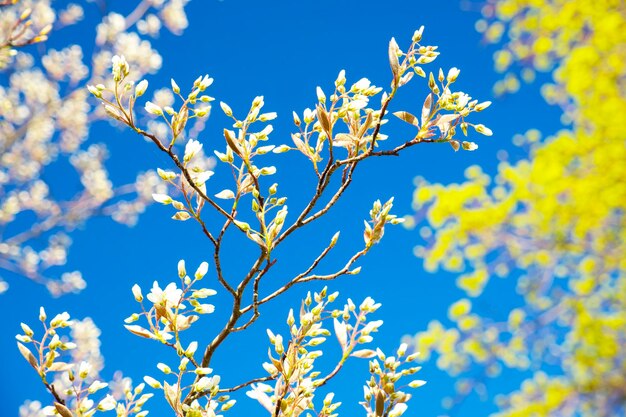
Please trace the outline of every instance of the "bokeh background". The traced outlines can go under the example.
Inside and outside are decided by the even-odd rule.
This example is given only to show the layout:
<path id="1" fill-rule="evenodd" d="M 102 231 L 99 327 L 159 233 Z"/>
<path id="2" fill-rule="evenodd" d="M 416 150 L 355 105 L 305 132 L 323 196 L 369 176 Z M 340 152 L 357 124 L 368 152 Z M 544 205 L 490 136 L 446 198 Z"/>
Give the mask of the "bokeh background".
<path id="1" fill-rule="evenodd" d="M 463 181 L 466 168 L 477 163 L 488 173 L 494 172 L 504 150 L 512 161 L 524 157 L 524 150 L 512 145 L 512 137 L 533 127 L 550 133 L 560 128 L 560 110 L 545 103 L 536 87 L 549 77 L 541 74 L 532 86 L 523 88 L 518 94 L 494 97 L 492 86 L 502 77 L 493 70 L 493 48 L 485 44 L 474 23 L 480 18 L 480 4 L 466 1 L 421 1 L 319 0 L 314 2 L 213 0 L 195 0 L 186 6 L 190 25 L 180 37 L 164 31 L 153 44 L 164 59 L 159 73 L 146 76 L 152 88 L 167 87 L 172 76 L 184 90 L 199 75 L 208 74 L 216 80 L 208 94 L 228 103 L 236 113 L 246 111 L 254 96 L 264 95 L 267 110 L 278 112 L 271 143 L 288 143 L 292 128 L 291 113 L 315 105 L 315 86 L 330 88 L 340 69 L 346 69 L 349 83 L 367 76 L 375 85 L 388 86 L 387 44 L 394 36 L 401 46 L 407 45 L 415 29 L 424 24 L 424 43 L 438 45 L 441 55 L 428 69 L 458 67 L 462 70 L 456 87 L 481 101 L 492 100 L 492 107 L 472 119 L 493 129 L 493 137 L 474 136 L 480 148 L 474 152 L 455 152 L 446 144 L 416 146 L 398 158 L 382 158 L 364 163 L 356 172 L 354 183 L 341 202 L 312 230 L 296 233 L 280 250 L 277 269 L 266 279 L 267 286 L 306 265 L 337 230 L 343 231 L 338 246 L 326 265 L 329 271 L 361 247 L 362 224 L 374 200 L 395 197 L 394 213 L 411 216 L 415 176 L 421 176 L 432 182 L 450 183 Z M 67 310 L 75 318 L 91 317 L 101 331 L 101 349 L 107 367 L 101 373 L 106 381 L 118 369 L 138 383 L 144 375 L 158 375 L 155 365 L 171 354 L 158 344 L 132 336 L 122 326 L 122 320 L 137 309 L 129 289 L 135 282 L 147 290 L 155 279 L 163 284 L 176 279 L 176 262 L 185 258 L 190 269 L 210 257 L 210 246 L 196 224 L 173 222 L 169 208 L 151 205 L 132 229 L 96 215 L 70 234 L 73 241 L 67 265 L 55 271 L 81 270 L 88 286 L 80 293 L 53 298 L 44 287 L 13 274 L 2 273 L 11 288 L 0 297 L 0 309 L 3 321 L 0 343 L 0 415 L 13 416 L 25 399 L 48 401 L 48 394 L 15 347 L 14 335 L 20 332 L 19 322 L 36 324 L 39 306 L 45 305 L 50 315 Z M 458 274 L 425 272 L 422 260 L 414 255 L 414 247 L 424 242 L 415 229 L 388 228 L 384 240 L 360 262 L 361 274 L 328 283 L 330 288 L 358 302 L 368 295 L 384 305 L 376 315 L 385 322 L 374 343 L 389 352 L 396 348 L 403 336 L 424 330 L 430 319 L 446 319 L 449 304 L 463 295 L 454 283 Z M 266 327 L 285 334 L 285 319 L 289 308 L 296 308 L 307 290 L 320 290 L 321 284 L 299 288 L 264 308 L 261 319 L 245 333 L 234 336 L 215 359 L 215 369 L 226 385 L 264 374 L 261 364 L 267 357 Z M 89 142 L 104 142 L 111 153 L 106 163 L 113 183 L 131 183 L 139 172 L 157 167 L 168 168 L 167 162 L 149 143 L 126 130 L 99 121 L 90 127 Z M 415 392 L 407 415 L 437 416 L 445 413 L 440 401 L 454 394 L 454 379 L 437 369 L 433 360 L 425 362 L 419 376 L 429 383 Z M 292 211 L 303 206 L 311 192 L 312 173 L 301 155 L 289 154 L 277 161 L 280 191 L 288 196 Z M 367 375 L 367 361 L 354 359 L 329 387 L 342 401 L 341 414 L 360 414 L 361 387 Z M 95 4 L 86 4 L 84 22 L 53 34 L 45 46 L 56 49 L 77 42 L 89 50 L 100 14 Z M 519 303 L 511 281 L 499 281 L 475 307 L 478 312 L 506 313 L 508 303 Z M 230 121 L 216 108 L 199 138 L 205 148 L 223 150 L 222 130 Z M 44 175 L 60 195 L 71 195 L 81 184 L 67 174 L 67 167 L 60 163 L 47 168 Z M 418 79 L 399 96 L 394 109 L 418 111 L 428 89 Z M 226 269 L 233 275 L 250 263 L 240 242 L 232 238 L 224 252 Z M 230 307 L 227 298 L 216 298 L 217 314 L 203 318 L 193 335 L 207 341 L 224 317 L 219 313 Z M 494 403 L 473 394 L 454 411 L 459 415 L 484 416 L 496 410 Z M 258 403 L 243 396 L 231 414 L 244 415 L 265 413 Z M 398 143 L 411 132 L 396 120 L 385 127 L 391 143 Z M 497 381 L 496 392 L 515 390 L 524 375 L 517 374 Z M 170 415 L 158 392 L 149 408 L 154 417 Z M 107 7 L 123 14 L 131 11 L 134 2 L 111 0 Z M 222 190 L 219 172 L 208 187 Z"/>

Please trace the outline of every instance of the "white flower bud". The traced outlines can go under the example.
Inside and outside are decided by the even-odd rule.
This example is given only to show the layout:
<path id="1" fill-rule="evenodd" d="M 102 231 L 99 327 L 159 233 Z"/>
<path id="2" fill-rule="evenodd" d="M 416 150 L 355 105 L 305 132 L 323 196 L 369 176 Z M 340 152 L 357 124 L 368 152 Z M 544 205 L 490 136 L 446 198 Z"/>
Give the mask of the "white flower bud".
<path id="1" fill-rule="evenodd" d="M 474 125 L 474 128 L 477 132 L 482 134 L 486 136 L 492 136 L 492 130 L 488 128 L 482 124 L 476 124 L 478 125 Z"/>
<path id="2" fill-rule="evenodd" d="M 199 280 L 203 278 L 206 274 L 208 270 L 208 263 L 206 262 L 202 262 L 196 271 L 194 277 L 195 275 L 196 280 Z"/>
<path id="3" fill-rule="evenodd" d="M 460 71 L 458 68 L 454 67 L 448 71 L 447 78 L 446 78 L 449 83 L 451 83 L 455 82 L 458 77 L 459 73 L 460 75 Z"/>
<path id="4" fill-rule="evenodd" d="M 148 86 L 148 81 L 146 80 L 142 80 L 136 85 L 135 90 L 135 97 L 139 97 L 143 95 L 146 91 Z"/>
<path id="5" fill-rule="evenodd" d="M 171 80 L 171 84 L 172 90 L 175 94 L 179 94 L 180 92 L 180 88 L 173 78 Z"/>
<path id="6" fill-rule="evenodd" d="M 154 115 L 161 116 L 163 115 L 163 109 L 159 106 L 149 101 L 145 103 L 145 110 L 149 113 Z"/>
<path id="7" fill-rule="evenodd" d="M 132 292 L 136 301 L 138 302 L 142 302 L 143 298 L 143 296 L 141 292 L 141 288 L 136 284 L 132 286 Z"/>
<path id="8" fill-rule="evenodd" d="M 149 376 L 144 376 L 143 380 L 150 386 L 155 389 L 159 389 L 163 387 L 162 386 L 160 382 L 153 378 Z"/>
<path id="9" fill-rule="evenodd" d="M 473 142 L 463 141 L 462 143 L 462 147 L 464 150 L 471 151 L 478 149 L 478 145 L 477 144 Z"/>
<path id="10" fill-rule="evenodd" d="M 185 277 L 186 273 L 185 262 L 184 260 L 180 260 L 178 263 L 177 267 L 178 269 L 178 275 L 181 279 Z"/>
<path id="11" fill-rule="evenodd" d="M 102 92 L 94 86 L 92 85 L 88 85 L 87 88 L 89 92 L 97 98 L 102 98 Z"/>
<path id="12" fill-rule="evenodd" d="M 222 110 L 228 117 L 232 117 L 233 113 L 231 108 L 225 103 L 224 102 L 220 102 L 220 106 Z"/>

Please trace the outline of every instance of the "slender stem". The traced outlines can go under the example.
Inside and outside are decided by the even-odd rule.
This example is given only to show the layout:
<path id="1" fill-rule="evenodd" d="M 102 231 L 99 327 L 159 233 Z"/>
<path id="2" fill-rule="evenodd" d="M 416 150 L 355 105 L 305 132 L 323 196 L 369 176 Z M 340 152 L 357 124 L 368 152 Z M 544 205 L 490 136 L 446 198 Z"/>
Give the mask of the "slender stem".
<path id="1" fill-rule="evenodd" d="M 275 379 L 276 378 L 271 376 L 267 376 L 265 377 L 261 377 L 253 379 L 235 386 L 234 387 L 221 389 L 217 392 L 222 393 L 229 393 L 237 391 L 250 385 L 255 383 L 264 382 L 270 381 Z"/>

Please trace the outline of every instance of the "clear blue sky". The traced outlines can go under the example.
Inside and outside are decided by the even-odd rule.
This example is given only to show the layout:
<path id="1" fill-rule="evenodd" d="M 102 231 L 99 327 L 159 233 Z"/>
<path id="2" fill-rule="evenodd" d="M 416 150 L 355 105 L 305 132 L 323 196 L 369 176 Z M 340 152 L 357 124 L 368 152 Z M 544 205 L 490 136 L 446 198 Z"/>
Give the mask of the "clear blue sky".
<path id="1" fill-rule="evenodd" d="M 462 10 L 460 1 L 420 1 L 320 0 L 308 2 L 285 1 L 195 0 L 188 5 L 190 27 L 181 38 L 164 33 L 156 44 L 165 61 L 159 74 L 149 77 L 151 87 L 167 86 L 172 75 L 181 87 L 189 85 L 197 76 L 207 73 L 216 80 L 209 94 L 230 104 L 236 112 L 244 112 L 255 95 L 265 95 L 266 110 L 279 112 L 271 138 L 275 144 L 289 142 L 292 110 L 300 111 L 315 104 L 315 86 L 331 86 L 339 70 L 346 69 L 349 83 L 367 76 L 375 85 L 388 86 L 387 42 L 393 35 L 403 47 L 420 24 L 425 26 L 424 43 L 440 45 L 441 56 L 429 69 L 460 67 L 459 88 L 478 99 L 495 101 L 491 108 L 474 119 L 493 129 L 493 138 L 478 137 L 479 151 L 454 153 L 448 145 L 416 146 L 399 158 L 370 160 L 357 170 L 352 188 L 330 216 L 311 231 L 295 234 L 280 251 L 278 273 L 296 272 L 340 228 L 343 233 L 329 267 L 337 265 L 361 247 L 362 222 L 374 200 L 395 196 L 395 214 L 411 213 L 412 179 L 418 175 L 446 183 L 462 181 L 465 167 L 478 163 L 491 173 L 497 164 L 496 154 L 501 148 L 511 151 L 514 159 L 523 155 L 511 146 L 511 135 L 535 127 L 548 132 L 554 131 L 559 113 L 543 104 L 536 84 L 509 98 L 493 99 L 490 88 L 499 76 L 492 71 L 492 49 L 485 47 L 473 27 L 479 13 Z M 105 378 L 119 369 L 139 383 L 144 374 L 157 375 L 156 362 L 176 359 L 158 344 L 132 336 L 122 328 L 122 321 L 136 306 L 129 289 L 135 282 L 147 289 L 155 279 L 162 283 L 176 279 L 176 262 L 186 258 L 190 269 L 210 257 L 210 248 L 196 224 L 171 222 L 169 208 L 153 205 L 131 230 L 105 219 L 93 219 L 75 233 L 67 269 L 81 269 L 89 285 L 82 293 L 52 300 L 46 291 L 26 280 L 10 279 L 11 290 L 0 298 L 3 323 L 0 341 L 0 415 L 16 415 L 18 406 L 27 399 L 49 400 L 33 371 L 17 352 L 14 338 L 21 320 L 36 325 L 38 307 L 44 304 L 51 315 L 65 310 L 75 317 L 91 317 L 102 331 L 102 351 L 106 361 Z M 330 282 L 330 288 L 359 301 L 369 294 L 384 305 L 376 316 L 385 321 L 376 343 L 386 351 L 396 348 L 402 336 L 422 330 L 431 318 L 445 318 L 447 306 L 462 295 L 454 286 L 454 275 L 425 273 L 411 249 L 421 240 L 416 232 L 400 228 L 388 229 L 385 238 L 361 263 L 361 275 Z M 245 334 L 234 336 L 217 358 L 214 368 L 226 384 L 241 382 L 246 375 L 261 376 L 267 349 L 266 327 L 285 334 L 284 320 L 289 308 L 298 306 L 304 287 L 265 307 L 262 318 Z M 92 128 L 90 142 L 105 142 L 112 153 L 108 166 L 115 182 L 131 181 L 140 170 L 169 166 L 153 147 L 132 134 L 99 123 Z M 427 386 L 415 391 L 407 416 L 436 416 L 442 413 L 440 399 L 453 393 L 452 380 L 436 369 L 434 361 L 425 363 L 420 378 L 428 380 Z M 311 174 L 299 156 L 290 153 L 277 178 L 293 209 L 301 207 L 310 192 Z M 368 362 L 355 360 L 331 387 L 342 400 L 341 415 L 357 415 Z M 216 109 L 200 139 L 206 148 L 223 150 L 221 131 L 229 121 Z M 427 90 L 408 88 L 400 97 L 395 110 L 418 111 Z M 264 415 L 265 411 L 254 401 L 243 396 L 229 415 Z M 223 316 L 218 313 L 200 321 L 198 339 L 208 341 Z M 237 243 L 233 240 L 226 256 L 226 265 L 233 273 L 249 263 L 236 254 Z M 458 414 L 470 416 L 486 415 L 494 406 L 471 400 Z M 150 408 L 153 417 L 171 416 L 158 392 Z M 61 33 L 50 42 L 52 47 L 72 42 L 71 33 Z M 394 125 L 387 131 L 393 144 L 404 139 Z M 81 25 L 87 39 L 93 39 L 94 24 L 88 21 Z M 217 299 L 218 312 L 230 308 L 228 297 Z M 285 278 L 276 272 L 267 279 L 268 286 Z M 110 1 L 113 10 L 126 7 L 122 1 Z M 504 296 L 489 308 L 512 300 Z M 225 187 L 213 183 L 216 192 Z M 317 283 L 305 289 L 319 290 Z"/>

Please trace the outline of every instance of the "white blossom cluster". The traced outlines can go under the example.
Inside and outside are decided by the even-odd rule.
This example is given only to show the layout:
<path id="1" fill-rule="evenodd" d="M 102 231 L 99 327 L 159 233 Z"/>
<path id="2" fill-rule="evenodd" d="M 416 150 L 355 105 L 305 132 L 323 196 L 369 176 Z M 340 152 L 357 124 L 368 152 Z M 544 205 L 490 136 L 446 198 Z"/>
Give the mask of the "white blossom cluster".
<path id="1" fill-rule="evenodd" d="M 0 216 L 0 227 L 14 232 L 0 236 L 0 294 L 9 288 L 8 280 L 23 276 L 45 285 L 54 296 L 80 291 L 87 285 L 79 271 L 67 272 L 59 276 L 49 276 L 48 267 L 65 265 L 71 240 L 67 233 L 94 215 L 105 215 L 120 223 L 133 225 L 152 199 L 151 195 L 166 190 L 154 171 L 140 173 L 134 183 L 119 185 L 112 183 L 105 165 L 108 153 L 105 145 L 94 142 L 98 134 L 89 128 L 95 120 L 107 118 L 100 106 L 95 106 L 85 87 L 86 83 L 110 84 L 109 71 L 113 55 L 124 55 L 131 64 L 137 77 L 158 71 L 163 60 L 151 43 L 163 28 L 180 35 L 188 24 L 184 9 L 186 0 L 145 0 L 137 2 L 135 9 L 125 16 L 113 11 L 104 16 L 96 31 L 95 48 L 90 56 L 84 54 L 85 47 L 90 51 L 95 40 L 86 38 L 58 50 L 46 48 L 45 40 L 71 25 L 80 25 L 87 8 L 96 8 L 98 4 L 77 2 L 65 4 L 62 9 L 50 0 L 19 0 L 0 6 L 0 70 L 6 74 L 0 87 Z M 80 184 L 69 198 L 58 200 L 49 191 L 57 185 L 68 183 L 68 179 L 49 174 L 60 160 L 69 161 Z M 37 51 L 28 46 L 37 43 Z"/>

